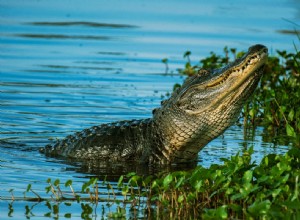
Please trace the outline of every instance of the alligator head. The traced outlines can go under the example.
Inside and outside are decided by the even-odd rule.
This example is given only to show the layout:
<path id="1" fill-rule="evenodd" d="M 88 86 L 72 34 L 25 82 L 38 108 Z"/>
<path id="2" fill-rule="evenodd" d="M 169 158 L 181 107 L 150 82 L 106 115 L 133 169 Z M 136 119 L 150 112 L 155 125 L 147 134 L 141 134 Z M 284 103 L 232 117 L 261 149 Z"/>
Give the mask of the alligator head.
<path id="1" fill-rule="evenodd" d="M 266 47 L 262 45 L 255 45 L 250 47 L 247 53 L 242 57 L 220 69 L 210 70 L 200 70 L 197 74 L 186 79 L 185 83 L 167 100 L 163 102 L 162 106 L 154 112 L 154 122 L 159 128 L 160 135 L 163 136 L 162 145 L 165 149 L 160 149 L 164 158 L 168 163 L 186 162 L 197 159 L 198 152 L 210 141 L 221 134 L 238 119 L 242 107 L 248 99 L 253 93 L 258 84 L 263 72 L 263 68 L 268 56 L 268 51 Z"/>

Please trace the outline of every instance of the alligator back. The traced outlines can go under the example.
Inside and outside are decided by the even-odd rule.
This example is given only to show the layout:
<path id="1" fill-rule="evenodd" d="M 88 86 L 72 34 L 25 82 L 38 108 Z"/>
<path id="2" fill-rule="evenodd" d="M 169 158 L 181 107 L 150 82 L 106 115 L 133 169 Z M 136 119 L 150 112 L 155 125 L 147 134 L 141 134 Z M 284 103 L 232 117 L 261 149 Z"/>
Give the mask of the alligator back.
<path id="1" fill-rule="evenodd" d="M 49 156 L 60 156 L 68 158 L 83 159 L 92 159 L 103 160 L 108 159 L 112 161 L 140 160 L 144 160 L 148 157 L 149 152 L 147 147 L 151 141 L 149 139 L 152 127 L 152 119 L 145 119 L 141 120 L 121 121 L 92 127 L 68 136 L 52 145 L 48 145 L 44 148 L 40 150 Z"/>

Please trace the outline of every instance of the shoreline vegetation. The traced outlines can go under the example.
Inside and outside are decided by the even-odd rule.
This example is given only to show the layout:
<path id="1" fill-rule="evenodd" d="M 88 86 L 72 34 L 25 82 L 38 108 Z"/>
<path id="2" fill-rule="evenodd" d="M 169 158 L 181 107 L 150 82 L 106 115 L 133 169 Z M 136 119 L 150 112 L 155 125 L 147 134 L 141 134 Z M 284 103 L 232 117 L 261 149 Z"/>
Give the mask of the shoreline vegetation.
<path id="1" fill-rule="evenodd" d="M 238 153 L 229 159 L 222 159 L 223 164 L 214 164 L 207 168 L 199 166 L 189 171 L 176 171 L 167 174 L 163 173 L 153 176 L 142 176 L 131 173 L 120 177 L 116 186 L 105 180 L 101 181 L 96 178 L 92 178 L 83 184 L 80 191 L 72 186 L 72 179 L 61 184 L 59 179 L 53 180 L 47 179 L 45 190 L 48 196 L 41 197 L 30 183 L 24 193 L 24 197 L 14 197 L 14 190 L 10 188 L 11 198 L 1 198 L 9 201 L 8 208 L 8 216 L 13 218 L 14 208 L 14 202 L 22 201 L 27 202 L 25 215 L 30 218 L 34 216 L 34 204 L 42 203 L 48 210 L 43 216 L 56 219 L 60 217 L 71 218 L 73 213 L 60 211 L 60 207 L 65 211 L 62 207 L 75 205 L 81 207 L 81 218 L 86 219 L 92 219 L 99 215 L 113 219 L 126 219 L 129 214 L 131 218 L 154 219 L 282 219 L 300 219 L 300 179 L 300 149 L 293 148 L 283 155 L 270 154 L 264 157 L 259 165 L 253 162 L 251 156 L 254 148 L 251 147 L 242 154 Z M 103 199 L 98 186 L 106 187 L 107 193 Z M 106 213 L 105 209 L 111 209 L 115 210 Z M 97 207 L 100 202 L 102 207 Z"/>
<path id="2" fill-rule="evenodd" d="M 45 213 L 45 217 L 60 218 L 58 217 L 72 218 L 72 213 L 59 213 L 59 206 L 80 204 L 82 211 L 81 218 L 86 219 L 94 219 L 98 202 L 105 203 L 107 207 L 115 207 L 114 211 L 106 213 L 104 217 L 114 219 L 126 219 L 129 210 L 132 218 L 157 219 L 169 218 L 174 219 L 195 219 L 199 218 L 208 219 L 299 219 L 300 215 L 300 179 L 300 53 L 295 44 L 295 52 L 277 51 L 275 55 L 270 55 L 265 68 L 265 72 L 251 101 L 245 104 L 241 116 L 245 132 L 251 132 L 258 126 L 262 126 L 268 135 L 268 141 L 277 144 L 290 145 L 290 150 L 282 155 L 270 154 L 265 156 L 259 164 L 252 160 L 253 146 L 229 159 L 222 159 L 223 164 L 214 164 L 207 168 L 199 166 L 189 171 L 178 171 L 150 176 L 142 176 L 131 173 L 120 177 L 116 187 L 106 180 L 101 181 L 96 178 L 92 178 L 87 182 L 83 184 L 81 190 L 74 189 L 70 180 L 63 184 L 58 180 L 47 179 L 45 191 L 48 197 L 41 197 L 30 183 L 21 198 L 14 197 L 14 190 L 10 188 L 11 198 L 0 198 L 10 202 L 8 206 L 8 216 L 13 216 L 13 201 L 21 201 L 38 203 L 43 202 L 48 208 L 49 212 Z M 212 52 L 209 57 L 203 59 L 195 66 L 191 65 L 191 52 L 187 51 L 184 56 L 187 61 L 183 69 L 178 70 L 181 74 L 190 76 L 196 73 L 198 68 L 218 68 L 231 61 L 229 57 L 238 58 L 244 53 L 224 47 L 224 55 L 218 55 Z M 99 185 L 105 186 L 108 191 L 104 200 L 98 190 Z M 161 60 L 166 66 L 166 73 L 168 70 L 168 59 Z M 30 217 L 32 209 L 28 208 L 29 212 L 25 216 Z M 180 86 L 175 84 L 174 89 Z"/>

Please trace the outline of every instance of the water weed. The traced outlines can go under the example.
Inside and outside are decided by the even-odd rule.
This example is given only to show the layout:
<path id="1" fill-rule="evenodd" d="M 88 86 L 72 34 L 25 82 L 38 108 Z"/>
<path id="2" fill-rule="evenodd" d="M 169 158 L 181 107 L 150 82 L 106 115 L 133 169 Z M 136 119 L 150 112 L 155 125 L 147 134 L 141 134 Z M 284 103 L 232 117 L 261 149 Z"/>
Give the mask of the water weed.
<path id="1" fill-rule="evenodd" d="M 166 174 L 158 174 L 154 176 L 140 176 L 133 173 L 120 177 L 117 186 L 113 187 L 105 179 L 101 182 L 95 177 L 82 184 L 81 190 L 76 192 L 69 180 L 64 184 L 60 184 L 58 180 L 52 181 L 47 179 L 48 186 L 44 188 L 50 197 L 43 197 L 38 195 L 38 199 L 26 196 L 21 200 L 44 202 L 48 208 L 47 216 L 59 216 L 59 207 L 80 204 L 84 219 L 90 219 L 97 211 L 98 204 L 103 204 L 107 207 L 116 207 L 104 215 L 110 218 L 126 218 L 131 211 L 132 217 L 142 212 L 145 219 L 156 218 L 164 218 L 193 219 L 197 218 L 212 219 L 225 219 L 232 218 L 245 219 L 296 218 L 300 217 L 300 197 L 299 193 L 300 161 L 300 150 L 295 147 L 283 155 L 270 154 L 264 157 L 259 165 L 250 158 L 254 150 L 251 148 L 241 154 L 237 154 L 228 159 L 222 159 L 223 164 L 215 164 L 207 168 L 199 166 L 189 171 L 177 171 Z M 108 191 L 107 195 L 113 194 L 103 199 L 97 190 L 100 185 L 105 185 Z M 13 215 L 13 204 L 11 203 L 8 209 L 9 215 Z M 34 207 L 27 206 L 28 213 L 34 213 Z M 63 190 L 60 185 L 70 189 L 69 191 Z M 32 190 L 31 184 L 25 192 Z M 19 200 L 13 196 L 10 200 Z M 65 213 L 69 217 L 72 213 Z"/>

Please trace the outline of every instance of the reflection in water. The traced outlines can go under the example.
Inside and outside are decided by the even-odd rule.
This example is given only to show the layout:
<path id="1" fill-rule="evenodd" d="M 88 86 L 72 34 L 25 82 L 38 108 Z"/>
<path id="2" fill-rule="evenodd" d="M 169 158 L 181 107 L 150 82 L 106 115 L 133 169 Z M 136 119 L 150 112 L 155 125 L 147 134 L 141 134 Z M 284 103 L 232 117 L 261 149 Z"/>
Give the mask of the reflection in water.
<path id="1" fill-rule="evenodd" d="M 113 38 L 112 37 L 104 36 L 96 36 L 78 35 L 70 35 L 52 34 L 16 34 L 13 36 L 27 38 L 32 38 L 49 39 L 66 39 L 83 40 L 113 40 Z"/>
<path id="2" fill-rule="evenodd" d="M 62 219 L 107 219 L 109 216 L 109 219 L 155 219 L 155 213 L 149 213 L 147 209 L 145 204 L 141 203 L 138 207 L 132 207 L 131 204 L 127 204 L 125 203 L 121 205 L 112 204 L 109 200 L 101 202 L 95 203 L 82 201 L 82 202 L 71 201 L 57 202 L 41 201 L 43 202 L 27 201 L 18 201 L 12 202 L 4 201 L 0 201 L 0 206 L 7 207 L 7 210 L 3 209 L 1 210 L 1 214 L 5 216 L 3 219 L 7 216 L 10 219 L 17 216 L 21 216 L 27 219 L 45 218 Z M 24 215 L 20 215 L 21 212 Z M 122 200 L 119 202 L 122 203 Z"/>
<path id="3" fill-rule="evenodd" d="M 104 28 L 102 27 L 109 28 L 137 28 L 139 27 L 135 25 L 123 24 L 114 24 L 104 23 L 92 22 L 80 21 L 66 22 L 63 21 L 59 22 L 28 22 L 24 23 L 25 25 L 30 24 L 28 25 L 46 26 L 80 26 L 95 27 L 99 27 Z"/>
<path id="4" fill-rule="evenodd" d="M 289 34 L 299 36 L 300 35 L 300 31 L 298 30 L 279 30 L 276 32 L 283 34 Z"/>
<path id="5" fill-rule="evenodd" d="M 188 164 L 167 165 L 163 166 L 142 164 L 132 162 L 120 163 L 122 162 L 114 163 L 106 161 L 89 160 L 83 161 L 62 160 L 60 163 L 65 163 L 72 166 L 67 170 L 81 173 L 88 174 L 95 176 L 101 179 L 105 176 L 107 180 L 112 181 L 117 181 L 121 175 L 125 175 L 132 172 L 142 176 L 155 175 L 161 173 L 166 173 L 174 171 L 183 170 L 190 170 L 196 167 L 197 162 L 187 163 Z"/>
<path id="6" fill-rule="evenodd" d="M 39 66 L 53 69 L 77 69 L 92 70 L 96 70 L 113 71 L 120 71 L 123 69 L 119 68 L 115 68 L 112 66 L 111 68 L 107 67 L 106 68 L 104 67 L 98 67 L 82 66 L 71 66 L 55 65 L 41 65 Z M 36 71 L 38 71 L 37 69 Z"/>

